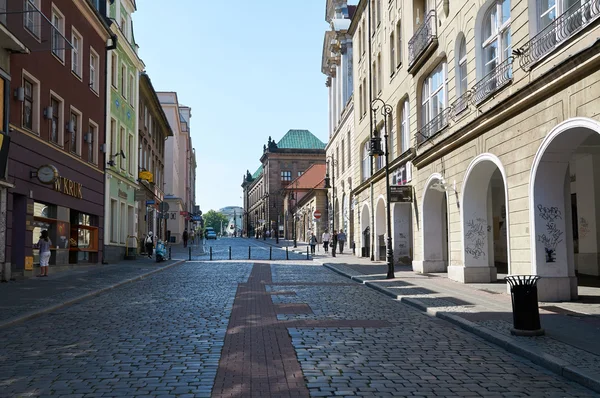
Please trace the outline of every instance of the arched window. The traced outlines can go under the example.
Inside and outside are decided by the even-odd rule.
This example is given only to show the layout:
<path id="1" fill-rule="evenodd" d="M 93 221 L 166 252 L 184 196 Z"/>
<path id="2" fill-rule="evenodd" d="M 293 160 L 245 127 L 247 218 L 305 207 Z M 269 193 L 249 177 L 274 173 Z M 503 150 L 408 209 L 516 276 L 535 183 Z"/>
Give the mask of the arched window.
<path id="1" fill-rule="evenodd" d="M 482 37 L 483 61 L 483 66 L 484 76 L 495 70 L 496 66 L 507 59 L 511 55 L 510 12 L 510 0 L 496 0 L 486 12 L 483 22 Z"/>
<path id="2" fill-rule="evenodd" d="M 456 97 L 458 98 L 464 94 L 465 94 L 468 88 L 467 75 L 467 63 L 466 42 L 465 37 L 461 35 L 459 41 L 456 60 L 457 60 L 456 71 Z"/>
<path id="3" fill-rule="evenodd" d="M 363 144 L 362 153 L 362 181 L 366 181 L 370 176 L 370 166 L 369 145 L 369 141 L 367 141 Z"/>

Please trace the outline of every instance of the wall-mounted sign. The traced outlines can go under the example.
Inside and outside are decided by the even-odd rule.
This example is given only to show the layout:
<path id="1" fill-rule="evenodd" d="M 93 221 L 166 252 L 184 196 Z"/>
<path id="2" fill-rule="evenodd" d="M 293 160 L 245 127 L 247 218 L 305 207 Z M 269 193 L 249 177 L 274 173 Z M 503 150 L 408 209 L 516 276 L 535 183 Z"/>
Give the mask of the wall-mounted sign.
<path id="1" fill-rule="evenodd" d="M 138 177 L 141 180 L 145 180 L 151 183 L 153 183 L 153 176 L 152 172 L 145 170 L 139 172 Z"/>
<path id="2" fill-rule="evenodd" d="M 54 182 L 54 187 L 55 191 L 80 199 L 84 198 L 83 197 L 82 192 L 82 184 L 73 181 L 67 178 L 63 177 L 58 177 Z"/>
<path id="3" fill-rule="evenodd" d="M 127 192 L 120 190 L 118 192 L 118 197 L 124 199 L 128 199 L 128 195 Z"/>
<path id="4" fill-rule="evenodd" d="M 396 186 L 393 185 L 389 187 L 390 189 L 390 202 L 411 203 L 413 202 L 413 190 L 412 186 L 408 185 Z"/>

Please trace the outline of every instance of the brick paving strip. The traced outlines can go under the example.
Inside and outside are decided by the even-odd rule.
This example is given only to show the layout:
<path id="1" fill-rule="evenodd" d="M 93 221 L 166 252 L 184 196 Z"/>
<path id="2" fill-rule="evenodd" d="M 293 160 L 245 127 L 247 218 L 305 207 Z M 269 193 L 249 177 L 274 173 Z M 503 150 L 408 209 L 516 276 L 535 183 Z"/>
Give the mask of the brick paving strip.
<path id="1" fill-rule="evenodd" d="M 277 309 L 286 306 L 272 304 L 271 293 L 266 291 L 265 285 L 341 285 L 337 283 L 273 283 L 270 264 L 255 263 L 247 283 L 239 284 L 232 310 L 212 393 L 212 397 L 309 397 L 309 391 L 287 328 L 346 327 L 387 327 L 392 325 L 386 321 L 336 320 L 301 320 L 277 321 Z M 292 310 L 306 309 L 307 305 L 297 304 L 288 307 Z"/>

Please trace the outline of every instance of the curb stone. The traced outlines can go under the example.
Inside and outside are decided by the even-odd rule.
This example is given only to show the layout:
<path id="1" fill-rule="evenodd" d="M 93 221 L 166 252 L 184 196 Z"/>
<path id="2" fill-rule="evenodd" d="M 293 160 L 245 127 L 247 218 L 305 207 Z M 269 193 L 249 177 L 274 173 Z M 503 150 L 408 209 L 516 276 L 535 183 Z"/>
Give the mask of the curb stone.
<path id="1" fill-rule="evenodd" d="M 493 331 L 456 315 L 436 310 L 428 307 L 418 299 L 400 296 L 379 285 L 365 280 L 361 278 L 350 275 L 330 264 L 323 263 L 323 266 L 336 273 L 355 281 L 424 312 L 428 314 L 449 322 L 473 334 L 506 350 L 511 353 L 524 357 L 532 362 L 568 379 L 576 382 L 596 392 L 600 392 L 600 380 L 575 367 L 567 362 L 550 354 L 517 343 L 509 337 Z"/>
<path id="2" fill-rule="evenodd" d="M 89 298 L 119 287 L 126 284 L 138 281 L 154 274 L 168 269 L 184 263 L 187 261 L 185 260 L 178 260 L 173 263 L 151 271 L 113 284 L 84 294 L 49 307 L 33 311 L 17 317 L 8 320 L 4 322 L 0 323 L 0 329 L 12 326 L 19 323 L 26 321 L 71 305 Z"/>

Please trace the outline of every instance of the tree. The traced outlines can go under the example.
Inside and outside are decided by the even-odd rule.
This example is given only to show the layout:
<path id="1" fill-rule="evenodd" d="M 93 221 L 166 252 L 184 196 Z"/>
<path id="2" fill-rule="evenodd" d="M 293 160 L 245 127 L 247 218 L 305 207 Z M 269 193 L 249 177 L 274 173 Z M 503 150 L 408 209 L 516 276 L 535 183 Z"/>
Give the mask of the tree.
<path id="1" fill-rule="evenodd" d="M 213 210 L 209 210 L 209 211 L 203 214 L 204 224 L 204 228 L 211 227 L 218 233 L 222 232 L 221 231 L 221 224 L 227 227 L 228 223 L 228 217 L 221 213 L 217 212 Z"/>

